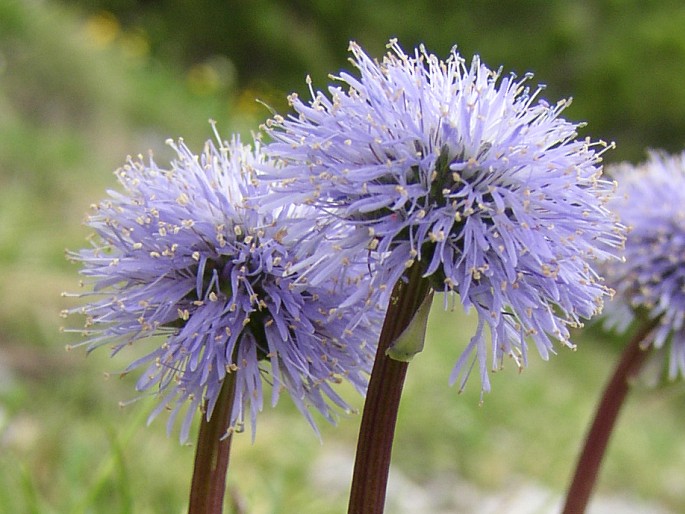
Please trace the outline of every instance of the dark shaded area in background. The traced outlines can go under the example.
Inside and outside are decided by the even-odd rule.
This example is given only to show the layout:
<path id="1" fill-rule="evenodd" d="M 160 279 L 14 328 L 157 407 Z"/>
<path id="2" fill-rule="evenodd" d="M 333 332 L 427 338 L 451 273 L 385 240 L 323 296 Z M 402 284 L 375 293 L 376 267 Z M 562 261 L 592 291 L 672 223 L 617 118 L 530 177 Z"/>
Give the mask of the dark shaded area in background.
<path id="1" fill-rule="evenodd" d="M 346 48 L 350 38 L 360 42 L 372 55 L 381 56 L 388 38 L 396 36 L 407 51 L 420 42 L 444 58 L 455 43 L 467 59 L 477 52 L 492 69 L 502 65 L 506 72 L 535 72 L 534 81 L 549 85 L 544 96 L 552 101 L 571 96 L 575 100 L 566 117 L 589 122 L 588 136 L 617 141 L 619 148 L 607 156 L 611 160 L 643 160 L 645 147 L 657 147 L 679 152 L 685 139 L 685 90 L 681 84 L 685 73 L 685 4 L 679 1 L 607 0 L 600 1 L 486 0 L 477 2 L 428 0 L 333 1 L 325 0 L 242 0 L 227 2 L 216 0 L 78 0 L 85 12 L 109 11 L 128 29 L 142 31 L 150 41 L 153 55 L 164 62 L 191 65 L 220 55 L 228 57 L 237 70 L 238 86 L 253 90 L 282 92 L 305 92 L 304 77 L 311 74 L 315 85 L 322 89 L 328 82 L 327 74 L 348 66 Z"/>

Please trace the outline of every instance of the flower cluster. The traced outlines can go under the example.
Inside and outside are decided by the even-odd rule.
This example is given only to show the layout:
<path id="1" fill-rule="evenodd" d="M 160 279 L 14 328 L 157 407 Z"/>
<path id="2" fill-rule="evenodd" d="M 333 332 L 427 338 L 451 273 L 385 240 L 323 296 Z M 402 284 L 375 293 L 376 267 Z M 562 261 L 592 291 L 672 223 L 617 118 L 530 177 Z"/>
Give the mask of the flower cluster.
<path id="1" fill-rule="evenodd" d="M 249 198 L 265 193 L 254 177 L 256 167 L 268 165 L 257 142 L 254 149 L 235 139 L 226 144 L 217 137 L 217 144 L 209 140 L 200 156 L 192 153 L 182 141 L 169 143 L 178 155 L 168 170 L 158 167 L 153 160 L 131 160 L 116 173 L 124 192 L 109 192 L 109 198 L 98 204 L 86 223 L 97 232 L 91 248 L 72 253 L 93 290 L 82 295 L 91 298 L 87 306 L 73 310 L 86 315 L 85 344 L 91 349 L 111 342 L 115 353 L 131 343 L 153 345 L 149 352 L 126 369 L 145 368 L 137 384 L 138 391 L 156 391 L 163 399 L 150 417 L 170 408 L 169 431 L 184 405 L 188 406 L 181 429 L 181 440 L 187 439 L 191 422 L 198 409 L 205 409 L 209 419 L 226 375 L 235 374 L 235 399 L 230 426 L 240 429 L 248 415 L 254 432 L 257 412 L 262 409 L 263 382 L 271 383 L 273 404 L 286 389 L 299 409 L 313 423 L 308 407 L 314 407 L 331 421 L 333 414 L 331 403 L 347 410 L 347 403 L 336 393 L 331 385 L 348 379 L 359 392 L 364 392 L 377 338 L 379 311 L 339 306 L 361 287 L 365 270 L 354 277 L 348 273 L 346 282 L 332 280 L 314 285 L 287 270 L 297 262 L 285 239 L 298 240 L 296 219 L 309 219 L 308 230 L 315 230 L 315 219 L 302 207 L 286 207 L 260 213 L 249 204 Z M 356 321 L 355 331 L 347 330 L 352 316 Z"/>
<path id="2" fill-rule="evenodd" d="M 504 355 L 512 355 L 519 365 L 526 365 L 528 339 L 532 340 L 543 358 L 554 352 L 552 339 L 571 347 L 569 329 L 600 311 L 607 290 L 591 265 L 595 259 L 610 258 L 623 241 L 622 228 L 604 207 L 615 186 L 601 177 L 601 156 L 607 145 L 576 139 L 578 126 L 559 117 L 568 102 L 562 101 L 553 106 L 537 98 L 541 89 L 529 90 L 526 80 L 489 70 L 476 56 L 469 66 L 454 49 L 445 62 L 421 48 L 408 56 L 394 40 L 382 62 L 372 60 L 353 42 L 351 50 L 358 77 L 342 72 L 326 93 L 313 91 L 310 83 L 311 100 L 304 102 L 294 93 L 289 99 L 295 113 L 287 117 L 275 116 L 265 127 L 272 140 L 264 149 L 279 165 L 263 173 L 275 191 L 262 201 L 267 208 L 296 202 L 314 207 L 329 216 L 332 228 L 342 221 L 354 227 L 350 231 L 327 236 L 325 230 L 317 234 L 312 245 L 331 240 L 337 250 L 338 267 L 332 263 L 308 271 L 310 283 L 319 283 L 366 251 L 375 289 L 389 293 L 408 267 L 418 260 L 434 290 L 458 294 L 463 307 L 477 310 L 478 329 L 454 369 L 451 382 L 461 379 L 462 388 L 474 363 L 478 363 L 484 392 L 488 390 L 486 327 L 491 332 L 493 369 L 501 366 Z M 316 257 L 303 258 L 298 266 L 309 267 Z"/>
<path id="3" fill-rule="evenodd" d="M 607 323 L 622 332 L 630 326 L 637 316 L 643 315 L 653 319 L 660 318 L 653 340 L 654 347 L 660 348 L 670 341 L 669 377 L 674 378 L 679 374 L 685 376 L 685 153 L 671 156 L 658 152 L 651 152 L 647 161 L 639 166 L 624 164 L 613 166 L 609 171 L 619 181 L 618 194 L 609 205 L 621 218 L 629 229 L 622 262 L 612 262 L 607 267 L 607 281 L 617 292 L 615 300 L 609 303 L 607 309 Z"/>

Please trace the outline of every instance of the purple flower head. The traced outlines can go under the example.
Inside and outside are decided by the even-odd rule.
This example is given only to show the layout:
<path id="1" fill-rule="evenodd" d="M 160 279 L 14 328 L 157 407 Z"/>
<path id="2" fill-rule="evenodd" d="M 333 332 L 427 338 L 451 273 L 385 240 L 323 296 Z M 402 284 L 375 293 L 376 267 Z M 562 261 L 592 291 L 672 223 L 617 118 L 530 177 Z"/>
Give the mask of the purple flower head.
<path id="1" fill-rule="evenodd" d="M 373 60 L 355 43 L 350 44 L 358 77 L 342 72 L 327 93 L 311 91 L 312 99 L 305 103 L 294 93 L 289 99 L 295 115 L 270 119 L 265 128 L 274 141 L 264 148 L 281 166 L 264 174 L 275 191 L 264 202 L 267 207 L 293 201 L 310 205 L 328 214 L 334 227 L 342 219 L 356 228 L 335 240 L 339 259 L 366 249 L 374 272 L 373 286 L 389 293 L 407 268 L 419 260 L 434 290 L 458 294 L 464 309 L 475 308 L 479 318 L 477 330 L 457 364 L 450 380 L 464 386 L 473 365 L 477 361 L 484 391 L 488 391 L 486 326 L 491 334 L 493 369 L 500 367 L 506 354 L 523 367 L 527 358 L 526 340 L 532 340 L 544 359 L 553 351 L 553 338 L 570 347 L 569 329 L 597 313 L 608 290 L 591 266 L 593 259 L 610 257 L 622 240 L 621 228 L 604 206 L 614 186 L 601 178 L 601 156 L 607 145 L 576 139 L 578 126 L 559 117 L 568 102 L 563 101 L 553 106 L 537 98 L 540 89 L 530 90 L 523 79 L 491 71 L 476 56 L 469 66 L 454 49 L 445 62 L 421 48 L 408 56 L 393 40 L 382 62 Z M 332 265 L 309 273 L 312 284 L 325 279 Z"/>
<path id="2" fill-rule="evenodd" d="M 647 161 L 639 166 L 624 164 L 614 166 L 610 172 L 618 181 L 618 195 L 608 204 L 629 228 L 622 262 L 612 262 L 607 265 L 607 281 L 616 291 L 616 298 L 607 305 L 607 324 L 624 332 L 639 314 L 653 319 L 661 317 L 652 342 L 656 348 L 662 348 L 666 344 L 670 344 L 669 378 L 673 379 L 679 375 L 685 375 L 685 152 L 672 156 L 657 152 L 651 152 Z"/>
<path id="3" fill-rule="evenodd" d="M 263 214 L 250 206 L 247 199 L 265 191 L 254 179 L 254 167 L 266 164 L 258 142 L 254 150 L 234 138 L 230 143 L 222 143 L 217 134 L 217 144 L 209 140 L 200 156 L 192 153 L 182 141 L 169 143 L 178 155 L 168 169 L 158 167 L 154 161 L 131 160 L 116 173 L 124 192 L 109 191 L 109 198 L 101 202 L 86 223 L 97 232 L 91 247 L 70 255 L 83 266 L 82 272 L 94 290 L 83 295 L 91 300 L 85 307 L 73 310 L 87 316 L 86 340 L 89 350 L 113 342 L 113 354 L 133 343 L 150 345 L 148 353 L 125 369 L 145 368 L 137 384 L 138 391 L 154 391 L 162 398 L 151 419 L 165 409 L 171 410 L 168 429 L 187 404 L 180 439 L 186 441 L 194 413 L 206 403 L 206 416 L 210 416 L 226 374 L 235 374 L 236 396 L 230 426 L 240 429 L 248 416 L 254 433 L 256 417 L 263 405 L 263 381 L 272 385 L 272 405 L 285 390 L 312 425 L 311 406 L 333 422 L 332 404 L 348 410 L 346 403 L 331 386 L 348 379 L 359 392 L 364 392 L 377 337 L 377 312 L 369 311 L 359 314 L 355 303 L 344 310 L 338 307 L 361 285 L 351 279 L 344 283 L 322 281 L 313 286 L 300 276 L 284 272 L 295 263 L 293 251 L 283 241 L 303 224 L 290 224 L 290 218 L 307 219 L 306 208 L 287 207 Z M 354 331 L 346 330 L 353 315 L 357 321 Z M 310 216 L 310 231 L 316 221 Z"/>

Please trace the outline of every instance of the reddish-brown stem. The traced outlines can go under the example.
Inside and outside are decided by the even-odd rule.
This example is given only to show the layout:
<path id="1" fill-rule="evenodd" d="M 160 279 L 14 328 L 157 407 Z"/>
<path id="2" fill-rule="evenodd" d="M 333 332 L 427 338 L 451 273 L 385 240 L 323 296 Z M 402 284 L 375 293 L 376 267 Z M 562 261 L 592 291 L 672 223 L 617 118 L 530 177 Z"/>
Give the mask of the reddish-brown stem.
<path id="1" fill-rule="evenodd" d="M 625 402 L 631 380 L 638 374 L 648 354 L 643 347 L 645 341 L 659 320 L 654 320 L 644 325 L 635 335 L 626 347 L 616 368 L 613 375 L 607 385 L 596 411 L 594 419 L 586 438 L 584 446 L 577 463 L 573 480 L 567 494 L 563 514 L 584 514 L 597 478 L 598 474 L 606 449 L 620 410 Z"/>
<path id="2" fill-rule="evenodd" d="M 190 493 L 189 514 L 221 514 L 226 486 L 226 477 L 229 461 L 232 435 L 225 436 L 229 427 L 235 392 L 235 373 L 230 373 L 225 376 L 220 392 L 209 422 L 203 414 L 199 434 Z"/>
<path id="3" fill-rule="evenodd" d="M 417 263 L 408 270 L 406 283 L 400 281 L 395 287 L 380 336 L 379 343 L 371 376 L 362 417 L 351 489 L 348 514 L 381 514 L 384 509 L 387 482 L 398 409 L 408 364 L 388 357 L 385 352 L 398 338 L 407 327 L 431 289 L 427 281 L 422 276 L 421 266 Z"/>

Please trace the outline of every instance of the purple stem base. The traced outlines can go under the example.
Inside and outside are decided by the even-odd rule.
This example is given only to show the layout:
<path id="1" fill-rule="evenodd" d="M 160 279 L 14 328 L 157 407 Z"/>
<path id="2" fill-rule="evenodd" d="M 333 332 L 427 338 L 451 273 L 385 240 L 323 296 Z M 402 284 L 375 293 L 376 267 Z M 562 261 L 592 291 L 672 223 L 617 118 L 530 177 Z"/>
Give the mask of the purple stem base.
<path id="1" fill-rule="evenodd" d="M 226 478 L 229 461 L 232 435 L 225 436 L 229 427 L 230 419 L 235 393 L 235 378 L 233 374 L 227 373 L 209 422 L 203 414 L 199 434 L 190 493 L 189 514 L 221 514 L 223 510 L 224 497 L 226 489 Z"/>
<path id="2" fill-rule="evenodd" d="M 348 510 L 348 514 L 381 514 L 384 508 L 388 476 L 395 428 L 400 400 L 408 363 L 394 360 L 386 355 L 386 351 L 397 339 L 407 327 L 430 290 L 429 284 L 422 276 L 421 266 L 417 262 L 407 272 L 408 283 L 399 282 L 395 287 L 380 336 L 379 343 L 370 380 L 363 412 L 358 442 Z"/>
<path id="3" fill-rule="evenodd" d="M 604 391 L 603 396 L 597 408 L 593 422 L 586 438 L 584 446 L 577 463 L 574 477 L 567 493 L 563 514 L 584 514 L 597 479 L 598 473 L 619 413 L 625 401 L 631 381 L 639 372 L 647 357 L 648 353 L 643 347 L 644 342 L 659 320 L 654 320 L 643 326 L 635 335 L 626 347 L 614 372 Z"/>

